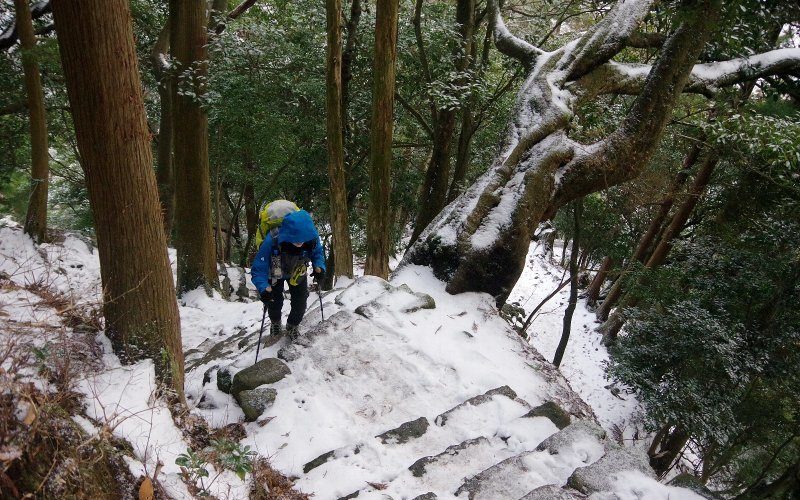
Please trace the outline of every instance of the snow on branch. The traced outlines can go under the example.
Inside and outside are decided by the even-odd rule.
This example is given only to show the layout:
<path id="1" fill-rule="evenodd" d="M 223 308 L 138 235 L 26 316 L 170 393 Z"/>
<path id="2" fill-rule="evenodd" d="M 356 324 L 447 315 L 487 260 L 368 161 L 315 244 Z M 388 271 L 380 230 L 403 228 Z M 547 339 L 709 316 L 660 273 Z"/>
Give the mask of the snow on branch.
<path id="1" fill-rule="evenodd" d="M 800 48 L 785 48 L 770 51 L 752 56 L 711 63 L 697 64 L 693 68 L 683 92 L 712 96 L 719 88 L 742 82 L 773 75 L 787 74 L 800 70 Z M 651 69 L 651 65 L 617 63 L 612 61 L 601 66 L 577 81 L 577 86 L 585 90 L 588 95 L 607 94 L 621 94 L 636 95 L 642 90 Z"/>
<path id="2" fill-rule="evenodd" d="M 572 50 L 566 51 L 559 66 L 570 74 L 570 79 L 574 79 L 591 72 L 594 68 L 607 62 L 625 47 L 629 39 L 649 12 L 654 0 L 618 0 L 611 10 L 595 25 L 581 37 Z"/>
<path id="3" fill-rule="evenodd" d="M 521 62 L 527 67 L 531 67 L 537 56 L 543 53 L 543 51 L 522 39 L 517 37 L 510 32 L 504 23 L 497 0 L 489 0 L 489 6 L 490 12 L 489 17 L 493 30 L 496 47 L 500 52 Z"/>

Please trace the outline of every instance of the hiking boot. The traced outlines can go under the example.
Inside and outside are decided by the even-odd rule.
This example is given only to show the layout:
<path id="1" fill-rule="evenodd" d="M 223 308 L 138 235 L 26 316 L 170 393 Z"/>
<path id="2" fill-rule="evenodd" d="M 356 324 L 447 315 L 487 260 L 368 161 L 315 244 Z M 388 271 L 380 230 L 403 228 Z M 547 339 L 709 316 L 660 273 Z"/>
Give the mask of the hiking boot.
<path id="1" fill-rule="evenodd" d="M 279 323 L 272 323 L 270 327 L 270 336 L 277 337 L 282 335 L 283 333 L 283 329 L 281 324 Z"/>
<path id="2" fill-rule="evenodd" d="M 297 325 L 287 324 L 286 333 L 286 334 L 290 341 L 293 341 L 297 339 L 299 335 L 299 329 Z"/>

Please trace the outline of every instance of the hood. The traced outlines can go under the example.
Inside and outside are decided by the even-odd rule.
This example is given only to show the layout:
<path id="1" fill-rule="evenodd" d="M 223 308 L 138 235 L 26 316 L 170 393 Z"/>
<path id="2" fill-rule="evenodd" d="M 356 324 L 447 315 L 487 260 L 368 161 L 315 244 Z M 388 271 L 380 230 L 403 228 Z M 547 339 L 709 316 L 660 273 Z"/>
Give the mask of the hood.
<path id="1" fill-rule="evenodd" d="M 285 216 L 279 230 L 278 241 L 294 243 L 305 242 L 317 239 L 319 235 L 317 230 L 309 213 L 303 209 L 292 213 Z"/>

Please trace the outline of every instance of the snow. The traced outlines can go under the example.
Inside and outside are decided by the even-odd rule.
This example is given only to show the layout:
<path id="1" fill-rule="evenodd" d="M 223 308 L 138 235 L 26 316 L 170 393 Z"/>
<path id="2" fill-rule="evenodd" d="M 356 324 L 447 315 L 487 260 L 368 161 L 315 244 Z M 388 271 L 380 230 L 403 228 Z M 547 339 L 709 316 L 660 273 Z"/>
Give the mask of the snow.
<path id="1" fill-rule="evenodd" d="M 589 496 L 589 500 L 703 500 L 703 497 L 687 489 L 669 486 L 661 483 L 637 471 L 623 471 L 615 474 L 616 478 L 612 491 L 593 494 Z"/>
<path id="2" fill-rule="evenodd" d="M 749 68 L 753 70 L 760 70 L 777 64 L 784 61 L 791 61 L 800 62 L 800 48 L 782 48 L 751 56 L 729 60 L 695 65 L 692 70 L 691 76 L 714 84 L 744 69 Z"/>
<path id="3" fill-rule="evenodd" d="M 584 301 L 579 300 L 573 316 L 571 336 L 560 369 L 572 387 L 594 410 L 601 425 L 609 432 L 615 427 L 630 431 L 638 419 L 641 408 L 634 396 L 620 392 L 619 396 L 614 396 L 605 386 L 611 384 L 603 370 L 609 358 L 607 349 L 601 342 L 601 335 L 593 330 L 597 327 L 595 314 L 588 310 Z M 529 313 L 560 284 L 564 270 L 551 262 L 544 254 L 544 248 L 533 243 L 529 252 L 524 270 L 507 302 L 520 304 Z M 552 360 L 561 336 L 564 310 L 568 302 L 569 290 L 567 285 L 541 309 L 528 328 L 531 343 L 547 360 Z M 555 254 L 561 254 L 554 249 Z"/>
<path id="4" fill-rule="evenodd" d="M 560 373 L 553 371 L 530 345 L 550 358 L 559 337 L 566 291 L 553 299 L 531 326 L 531 345 L 523 341 L 498 314 L 492 296 L 469 292 L 452 297 L 426 266 L 405 265 L 387 283 L 373 276 L 339 281 L 337 289 L 324 295 L 325 320 L 322 324 L 318 301 L 312 294 L 295 349 L 300 355 L 288 364 L 292 374 L 272 385 L 277 391 L 275 403 L 255 422 L 244 424 L 247 435 L 242 441 L 283 473 L 297 478 L 296 487 L 321 499 L 336 498 L 367 487 L 368 482 L 387 485 L 385 490 L 362 491 L 360 498 L 403 497 L 422 488 L 448 499 L 465 478 L 518 454 L 531 472 L 518 480 L 520 489 L 547 484 L 563 485 L 574 469 L 592 462 L 602 456 L 602 445 L 596 441 L 577 442 L 558 455 L 535 451 L 538 444 L 558 429 L 545 417 L 524 417 L 531 407 L 551 400 L 576 413 L 592 412 L 577 397 L 576 392 L 591 405 L 606 430 L 631 426 L 640 405 L 624 391 L 620 400 L 604 388 L 603 364 L 609 357 L 592 330 L 593 316 L 581 303 L 575 313 L 573 334 Z M 131 443 L 134 455 L 126 460 L 134 475 L 152 474 L 159 460 L 164 464 L 158 479 L 172 498 L 190 498 L 174 459 L 189 447 L 165 403 L 154 395 L 155 379 L 151 360 L 123 366 L 112 351 L 108 339 L 100 333 L 95 340 L 102 355 L 101 369 L 84 374 L 77 387 L 85 395 L 86 413 L 73 419 L 92 437 L 106 430 Z M 196 290 L 185 294 L 179 302 L 184 350 L 187 354 L 186 394 L 191 413 L 202 417 L 214 428 L 241 421 L 244 415 L 232 397 L 216 389 L 216 368 L 226 366 L 234 373 L 253 363 L 262 310 L 260 302 L 227 300 Z M 0 288 L 0 321 L 23 321 L 32 328 L 57 324 L 56 311 L 46 308 L 26 286 L 43 282 L 88 304 L 99 302 L 100 278 L 97 252 L 79 238 L 68 235 L 63 244 L 36 246 L 9 220 L 0 230 L 0 270 L 9 275 L 14 289 Z M 556 286 L 563 271 L 549 263 L 533 245 L 524 273 L 511 296 L 529 310 Z M 630 482 L 620 480 L 613 491 L 622 498 L 686 498 L 647 478 L 631 476 Z M 430 425 L 423 435 L 406 443 L 382 442 L 375 436 L 424 416 Z M 246 498 L 250 476 L 243 482 L 226 470 L 213 484 L 210 492 L 222 498 Z M 407 467 L 423 456 L 432 456 L 461 443 L 468 443 L 462 452 L 439 457 L 423 478 L 414 477 Z M 479 405 L 460 405 L 466 400 L 506 384 L 517 393 L 517 400 L 498 394 Z M 400 285 L 431 295 L 437 307 L 403 313 L 419 300 Z M 304 474 L 304 464 L 334 449 L 335 458 Z M 261 358 L 274 357 L 287 343 L 286 339 L 261 350 Z M 236 289 L 240 271 L 231 268 L 228 273 Z M 437 423 L 436 416 L 452 409 L 444 426 Z M 232 344 L 220 351 L 218 343 L 233 338 Z M 211 382 L 202 383 L 207 371 Z"/>

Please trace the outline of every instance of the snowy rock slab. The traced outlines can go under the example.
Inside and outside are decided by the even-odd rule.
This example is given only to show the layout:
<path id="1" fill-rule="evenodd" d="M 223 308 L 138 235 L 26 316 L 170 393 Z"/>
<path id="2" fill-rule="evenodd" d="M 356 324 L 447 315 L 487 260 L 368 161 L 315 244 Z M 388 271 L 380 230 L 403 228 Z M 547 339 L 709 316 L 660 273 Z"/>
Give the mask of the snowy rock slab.
<path id="1" fill-rule="evenodd" d="M 558 454 L 572 449 L 577 444 L 583 442 L 597 442 L 606 440 L 606 432 L 600 427 L 590 422 L 584 421 L 576 421 L 546 439 L 535 448 L 539 451 L 547 451 L 552 455 Z"/>
<path id="2" fill-rule="evenodd" d="M 449 418 L 466 406 L 478 406 L 490 401 L 495 397 L 499 395 L 504 396 L 512 400 L 517 399 L 517 394 L 508 386 L 502 386 L 490 390 L 482 394 L 473 397 L 463 402 L 451 409 L 441 414 L 434 419 L 437 426 L 444 426 Z"/>
<path id="3" fill-rule="evenodd" d="M 546 485 L 533 490 L 518 500 L 574 500 L 584 498 L 583 496 L 579 496 L 575 493 L 564 489 L 555 485 Z"/>
<path id="4" fill-rule="evenodd" d="M 245 369 L 238 372 L 234 375 L 231 387 L 231 392 L 234 396 L 238 395 L 242 391 L 254 389 L 261 385 L 274 383 L 282 379 L 291 372 L 287 365 L 279 359 L 275 358 L 266 358 Z"/>
<path id="5" fill-rule="evenodd" d="M 610 490 L 613 488 L 620 472 L 627 471 L 637 471 L 651 478 L 656 478 L 649 464 L 647 456 L 643 453 L 632 448 L 612 448 L 599 460 L 589 466 L 577 468 L 567 482 L 568 486 L 586 494 Z"/>
<path id="6" fill-rule="evenodd" d="M 404 423 L 394 429 L 385 432 L 377 436 L 376 436 L 384 444 L 391 443 L 402 444 L 419 437 L 425 434 L 429 426 L 428 420 L 424 417 L 420 417 L 420 418 Z"/>
<path id="7" fill-rule="evenodd" d="M 557 426 L 559 430 L 563 429 L 569 425 L 571 421 L 570 415 L 556 403 L 552 401 L 548 401 L 534 408 L 524 416 L 527 418 L 538 417 L 546 417 Z"/>
<path id="8" fill-rule="evenodd" d="M 275 400 L 277 395 L 277 390 L 270 388 L 258 388 L 250 390 L 244 390 L 236 395 L 236 399 L 245 415 L 246 420 L 251 422 L 256 420 Z"/>

